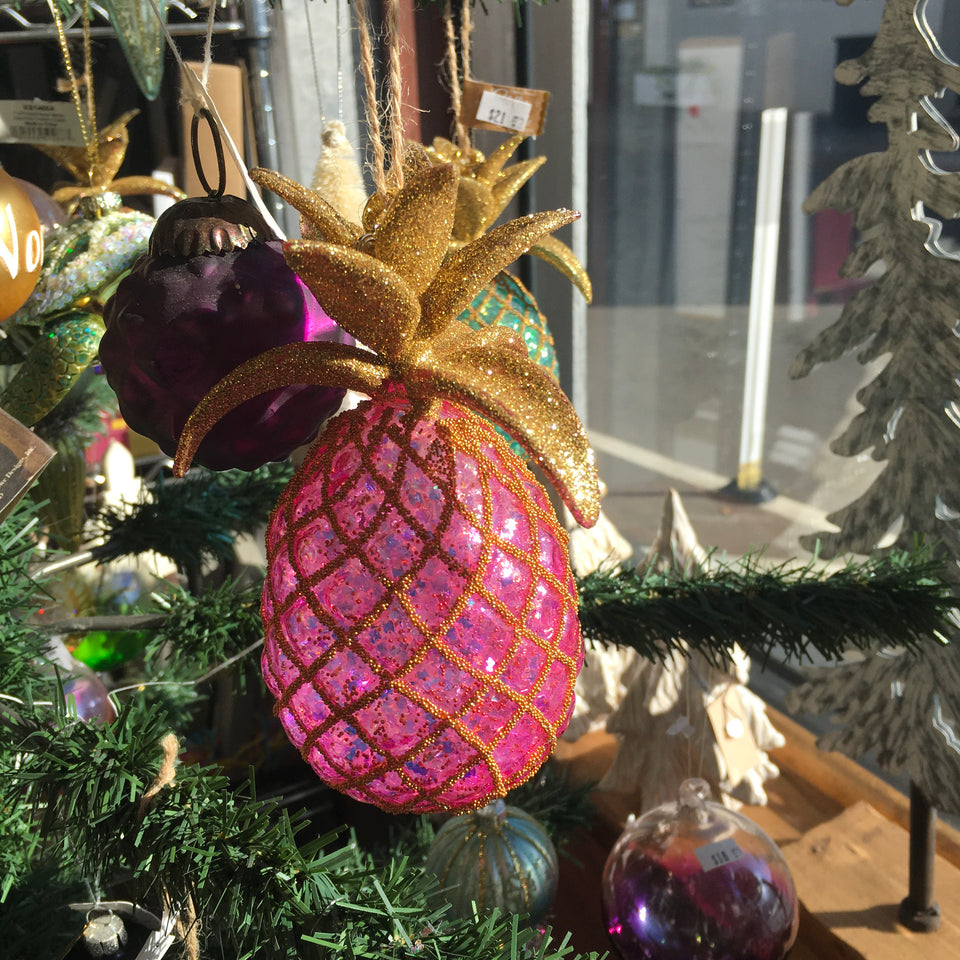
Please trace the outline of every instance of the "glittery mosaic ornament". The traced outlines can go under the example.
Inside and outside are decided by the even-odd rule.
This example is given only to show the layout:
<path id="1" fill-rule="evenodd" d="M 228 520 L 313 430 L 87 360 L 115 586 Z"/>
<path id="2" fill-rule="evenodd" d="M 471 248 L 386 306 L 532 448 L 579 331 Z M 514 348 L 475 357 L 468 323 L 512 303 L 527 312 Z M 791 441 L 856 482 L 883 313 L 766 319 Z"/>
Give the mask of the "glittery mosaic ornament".
<path id="1" fill-rule="evenodd" d="M 474 917 L 474 904 L 481 915 L 488 914 L 496 906 L 501 912 L 527 914 L 533 923 L 543 918 L 552 904 L 558 881 L 558 862 L 554 845 L 542 826 L 525 812 L 498 800 L 474 813 L 452 818 L 440 828 L 428 851 L 425 870 L 439 878 L 442 900 L 451 904 L 450 916 L 468 919 Z"/>
<path id="2" fill-rule="evenodd" d="M 533 242 L 574 216 L 563 210 L 515 220 L 448 255 L 458 177 L 451 166 L 431 166 L 420 151 L 408 152 L 403 187 L 368 204 L 363 229 L 347 223 L 312 192 L 276 174 L 254 170 L 254 177 L 299 208 L 305 240 L 285 244 L 286 258 L 331 315 L 374 352 L 329 342 L 281 346 L 244 365 L 215 386 L 186 423 L 174 470 L 184 472 L 207 429 L 245 399 L 285 383 L 333 383 L 365 393 L 373 399 L 332 421 L 282 497 L 268 531 L 269 568 L 264 593 L 265 675 L 288 733 L 321 775 L 334 786 L 390 810 L 476 809 L 532 774 L 550 751 L 572 708 L 572 686 L 581 657 L 575 588 L 566 557 L 566 538 L 536 480 L 472 409 L 511 429 L 585 526 L 595 522 L 600 495 L 592 452 L 576 414 L 549 373 L 531 362 L 521 341 L 505 327 L 473 331 L 456 319 L 487 281 Z"/>
<path id="3" fill-rule="evenodd" d="M 140 258 L 106 306 L 107 329 L 100 346 L 100 363 L 118 397 L 121 414 L 133 429 L 157 442 L 163 451 L 172 454 L 187 417 L 210 387 L 241 363 L 277 345 L 318 340 L 340 342 L 345 336 L 283 259 L 282 245 L 252 206 L 236 197 L 194 198 L 175 204 L 158 219 L 147 255 Z M 314 438 L 322 422 L 339 406 L 345 392 L 339 388 L 293 384 L 250 400 L 215 426 L 199 449 L 197 460 L 212 469 L 251 469 L 286 456 Z"/>
<path id="4" fill-rule="evenodd" d="M 428 415 L 394 403 L 366 402 L 331 423 L 285 491 L 269 524 L 263 611 L 266 635 L 262 669 L 286 732 L 321 778 L 352 796 L 391 810 L 425 811 L 477 806 L 528 779 L 547 758 L 573 710 L 573 684 L 583 662 L 575 586 L 566 553 L 566 538 L 540 485 L 483 420 L 448 403 Z"/>
<path id="5" fill-rule="evenodd" d="M 704 780 L 687 780 L 681 785 L 678 803 L 665 804 L 630 822 L 608 857 L 603 874 L 603 899 L 609 934 L 624 960 L 781 960 L 792 946 L 798 931 L 798 903 L 790 870 L 773 841 L 747 817 L 709 801 L 709 787 Z"/>

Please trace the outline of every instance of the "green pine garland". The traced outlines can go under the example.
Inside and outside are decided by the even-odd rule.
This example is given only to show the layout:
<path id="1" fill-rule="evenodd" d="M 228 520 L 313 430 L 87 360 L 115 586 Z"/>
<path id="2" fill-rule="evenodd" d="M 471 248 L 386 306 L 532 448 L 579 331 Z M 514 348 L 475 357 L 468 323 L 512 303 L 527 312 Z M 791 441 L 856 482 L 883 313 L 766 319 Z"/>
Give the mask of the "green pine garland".
<path id="1" fill-rule="evenodd" d="M 938 642 L 957 603 L 940 576 L 942 567 L 929 548 L 919 547 L 912 552 L 896 551 L 882 558 L 848 562 L 839 570 L 823 573 L 815 558 L 803 566 L 791 561 L 769 568 L 761 567 L 761 556 L 752 556 L 692 576 L 676 570 L 643 573 L 632 570 L 594 573 L 580 579 L 580 619 L 585 637 L 595 642 L 632 648 L 648 659 L 660 660 L 672 653 L 697 651 L 718 664 L 739 644 L 747 653 L 765 659 L 776 648 L 781 656 L 801 662 L 814 651 L 829 659 L 840 659 L 847 648 L 863 650 Z"/>
<path id="2" fill-rule="evenodd" d="M 132 513 L 119 509 L 105 511 L 96 520 L 106 544 L 93 550 L 97 560 L 107 561 L 151 551 L 171 559 L 181 571 L 197 570 L 206 563 L 231 561 L 236 536 L 253 532 L 267 520 L 280 494 L 294 472 L 289 463 L 274 463 L 250 472 L 235 470 L 219 472 L 197 471 L 180 481 L 161 481 L 152 489 L 150 500 L 138 504 Z"/>

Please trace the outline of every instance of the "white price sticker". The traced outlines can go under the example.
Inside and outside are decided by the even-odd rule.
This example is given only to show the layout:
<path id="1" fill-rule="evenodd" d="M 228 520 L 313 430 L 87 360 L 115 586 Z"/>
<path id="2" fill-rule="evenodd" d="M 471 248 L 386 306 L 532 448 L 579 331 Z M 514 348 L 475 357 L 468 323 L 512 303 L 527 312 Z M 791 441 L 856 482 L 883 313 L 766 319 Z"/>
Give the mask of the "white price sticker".
<path id="1" fill-rule="evenodd" d="M 732 837 L 696 848 L 695 853 L 702 867 L 705 872 L 736 862 L 744 856 L 743 851 Z"/>
<path id="2" fill-rule="evenodd" d="M 23 143 L 83 147 L 84 142 L 78 117 L 73 102 L 30 100 L 0 100 L 0 142 Z"/>
<path id="3" fill-rule="evenodd" d="M 481 96 L 476 116 L 477 120 L 492 124 L 515 131 L 521 131 L 525 129 L 529 120 L 531 109 L 531 104 L 522 100 L 502 95 L 489 90 L 484 90 Z"/>

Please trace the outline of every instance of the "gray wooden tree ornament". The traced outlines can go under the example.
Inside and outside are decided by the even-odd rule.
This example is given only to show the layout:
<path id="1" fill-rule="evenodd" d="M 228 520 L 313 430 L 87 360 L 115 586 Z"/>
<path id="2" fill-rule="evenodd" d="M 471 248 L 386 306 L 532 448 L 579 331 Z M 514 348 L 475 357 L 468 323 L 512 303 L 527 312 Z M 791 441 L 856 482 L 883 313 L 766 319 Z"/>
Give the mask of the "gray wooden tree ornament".
<path id="1" fill-rule="evenodd" d="M 828 558 L 847 551 L 870 554 L 893 545 L 910 549 L 919 535 L 937 544 L 945 559 L 945 575 L 960 587 L 960 381 L 960 338 L 956 335 L 960 308 L 960 261 L 940 245 L 940 220 L 960 217 L 960 176 L 938 167 L 933 152 L 958 150 L 960 139 L 935 105 L 946 89 L 960 90 L 960 68 L 945 55 L 924 16 L 926 0 L 887 0 L 877 37 L 865 55 L 837 66 L 836 79 L 876 99 L 868 118 L 887 127 L 889 148 L 845 162 L 814 190 L 803 207 L 808 214 L 827 208 L 853 212 L 862 239 L 842 267 L 844 277 L 865 277 L 872 268 L 883 273 L 847 303 L 839 319 L 794 360 L 790 376 L 804 377 L 817 365 L 857 349 L 861 364 L 890 355 L 880 374 L 856 395 L 863 408 L 831 446 L 835 453 L 849 457 L 866 453 L 887 465 L 863 495 L 828 518 L 841 529 L 801 541 L 812 550 L 819 539 L 821 554 Z M 960 662 L 955 644 L 928 644 L 912 655 L 880 654 L 819 673 L 792 695 L 790 708 L 837 713 L 842 728 L 821 739 L 821 746 L 855 756 L 876 748 L 879 762 L 889 771 L 907 770 L 911 777 L 911 891 L 901 910 L 901 920 L 917 931 L 938 927 L 940 914 L 932 898 L 933 846 L 918 835 L 932 837 L 936 805 L 960 812 Z"/>
<path id="2" fill-rule="evenodd" d="M 617 756 L 598 788 L 629 794 L 642 811 L 675 799 L 681 782 L 694 774 L 707 780 L 726 805 L 736 807 L 742 802 L 764 804 L 768 801 L 763 784 L 780 773 L 765 751 L 784 745 L 784 739 L 768 720 L 765 705 L 746 688 L 751 664 L 745 652 L 736 647 L 732 661 L 721 669 L 699 653 L 674 653 L 662 661 L 638 661 L 625 696 L 607 721 L 607 729 L 621 740 Z M 703 570 L 709 561 L 676 490 L 668 491 L 658 532 L 640 568 L 661 570 L 674 569 L 690 575 Z"/>

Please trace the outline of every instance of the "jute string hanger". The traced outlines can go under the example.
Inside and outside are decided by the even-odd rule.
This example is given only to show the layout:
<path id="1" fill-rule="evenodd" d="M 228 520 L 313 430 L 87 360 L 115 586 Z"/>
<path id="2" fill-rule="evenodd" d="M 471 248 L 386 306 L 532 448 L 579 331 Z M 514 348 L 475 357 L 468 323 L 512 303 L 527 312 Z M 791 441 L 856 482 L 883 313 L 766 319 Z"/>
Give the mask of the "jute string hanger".
<path id="1" fill-rule="evenodd" d="M 399 189 L 403 184 L 402 161 L 404 149 L 399 21 L 399 0 L 385 0 L 385 19 L 382 45 L 386 67 L 386 99 L 382 112 L 386 121 L 389 144 L 389 164 L 390 186 Z M 361 74 L 364 82 L 365 114 L 371 150 L 370 168 L 375 188 L 379 192 L 385 192 L 388 184 L 387 149 L 384 144 L 381 124 L 381 108 L 378 96 L 370 23 L 365 0 L 353 0 L 359 37 Z"/>
<path id="2" fill-rule="evenodd" d="M 470 79 L 471 65 L 471 35 L 473 28 L 471 12 L 471 0 L 462 0 L 460 11 L 460 53 L 458 59 L 457 42 L 457 32 L 452 10 L 451 0 L 445 0 L 443 17 L 446 41 L 446 60 L 453 118 L 454 142 L 461 151 L 469 151 L 472 146 L 470 131 L 463 121 L 462 110 L 462 92 L 460 74 L 462 68 L 463 81 Z"/>

